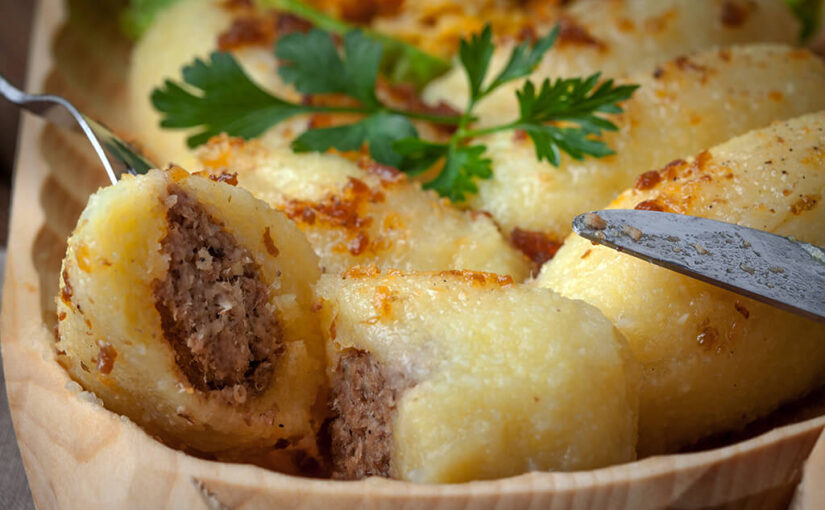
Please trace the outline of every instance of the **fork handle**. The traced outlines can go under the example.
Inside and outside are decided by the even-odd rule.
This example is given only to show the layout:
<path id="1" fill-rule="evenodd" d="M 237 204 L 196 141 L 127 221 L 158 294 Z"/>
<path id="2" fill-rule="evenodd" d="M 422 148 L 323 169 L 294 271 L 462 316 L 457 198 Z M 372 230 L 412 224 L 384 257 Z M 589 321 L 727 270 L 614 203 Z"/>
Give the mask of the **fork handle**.
<path id="1" fill-rule="evenodd" d="M 28 94 L 16 88 L 0 73 L 0 94 L 13 103 L 30 112 L 59 126 L 71 129 L 79 130 L 86 136 L 104 167 L 107 174 L 113 185 L 117 182 L 117 176 L 100 142 L 86 118 L 67 100 L 59 96 L 45 94 L 41 95 L 34 95 Z"/>

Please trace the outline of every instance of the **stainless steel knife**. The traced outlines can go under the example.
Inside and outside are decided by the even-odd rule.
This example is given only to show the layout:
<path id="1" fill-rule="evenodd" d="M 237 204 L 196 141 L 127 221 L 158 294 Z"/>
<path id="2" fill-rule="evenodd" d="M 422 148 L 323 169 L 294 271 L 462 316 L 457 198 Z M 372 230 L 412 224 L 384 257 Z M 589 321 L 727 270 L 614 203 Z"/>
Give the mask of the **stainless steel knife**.
<path id="1" fill-rule="evenodd" d="M 596 211 L 578 216 L 573 220 L 573 230 L 584 238 L 706 282 L 824 323 L 825 319 L 825 249 L 789 238 L 733 224 L 702 218 L 662 212 L 617 209 Z"/>

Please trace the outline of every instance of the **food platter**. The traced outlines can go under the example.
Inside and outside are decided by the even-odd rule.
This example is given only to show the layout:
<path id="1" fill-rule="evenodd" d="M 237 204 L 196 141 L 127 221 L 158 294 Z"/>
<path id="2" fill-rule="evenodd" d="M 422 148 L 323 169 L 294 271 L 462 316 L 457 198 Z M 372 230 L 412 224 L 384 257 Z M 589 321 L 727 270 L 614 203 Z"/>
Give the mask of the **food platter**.
<path id="1" fill-rule="evenodd" d="M 446 485 L 415 484 L 374 478 L 354 483 L 291 477 L 252 466 L 208 461 L 166 447 L 130 421 L 104 409 L 97 400 L 74 383 L 54 359 L 54 305 L 60 260 L 65 250 L 65 242 L 89 194 L 104 183 L 104 176 L 81 140 L 27 117 L 23 123 L 14 189 L 11 233 L 2 311 L 2 349 L 11 411 L 33 496 L 38 508 L 163 508 L 293 508 L 511 508 L 705 508 L 710 507 L 781 508 L 790 501 L 802 476 L 803 466 L 825 426 L 817 395 L 762 424 L 764 434 L 691 453 L 652 457 L 635 462 L 591 471 L 568 473 L 532 473 L 502 480 Z M 42 2 L 37 10 L 28 84 L 30 91 L 46 90 L 65 95 L 94 116 L 117 119 L 123 91 L 116 78 L 122 68 L 127 48 L 112 29 L 100 23 L 95 31 L 66 25 L 66 12 L 59 2 Z"/>

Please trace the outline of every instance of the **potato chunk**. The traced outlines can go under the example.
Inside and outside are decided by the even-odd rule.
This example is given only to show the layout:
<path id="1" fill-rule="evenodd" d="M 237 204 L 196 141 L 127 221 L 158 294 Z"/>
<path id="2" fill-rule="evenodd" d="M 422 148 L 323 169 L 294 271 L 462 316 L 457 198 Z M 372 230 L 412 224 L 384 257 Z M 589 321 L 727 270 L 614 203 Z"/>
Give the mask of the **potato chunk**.
<path id="1" fill-rule="evenodd" d="M 477 272 L 405 273 L 390 271 L 382 274 L 374 267 L 356 267 L 340 276 L 324 275 L 317 290 L 322 302 L 323 330 L 327 332 L 334 409 L 339 414 L 332 424 L 332 449 L 336 477 L 351 478 L 378 475 L 420 482 L 455 482 L 503 477 L 534 470 L 566 470 L 589 469 L 634 459 L 636 428 L 636 368 L 620 334 L 596 309 L 579 301 L 567 300 L 547 290 L 513 283 L 509 277 Z"/>
<path id="2" fill-rule="evenodd" d="M 365 160 L 360 166 L 334 154 L 296 154 L 288 149 L 271 148 L 260 142 L 217 137 L 198 153 L 203 164 L 215 177 L 227 171 L 235 175 L 239 184 L 276 209 L 283 211 L 304 231 L 321 260 L 322 269 L 327 272 L 341 272 L 354 265 L 375 264 L 383 268 L 410 270 L 469 269 L 512 275 L 518 282 L 525 279 L 531 270 L 528 260 L 508 243 L 488 216 L 459 210 L 437 197 L 434 192 L 422 190 L 420 184 L 409 181 L 395 169 Z"/>
<path id="3" fill-rule="evenodd" d="M 179 0 L 161 12 L 133 49 L 128 84 L 132 135 L 155 160 L 165 162 L 171 161 L 196 171 L 196 157 L 186 143 L 186 139 L 194 130 L 165 129 L 160 126 L 161 115 L 153 107 L 151 101 L 152 91 L 169 79 L 180 82 L 182 68 L 198 58 L 207 58 L 212 51 L 218 51 L 219 36 L 228 31 L 237 20 L 252 20 L 266 16 L 261 11 L 243 7 L 241 2 L 235 2 L 239 7 L 223 0 Z M 301 101 L 301 96 L 292 87 L 284 84 L 277 72 L 277 63 L 270 44 L 250 44 L 229 49 L 252 80 L 265 90 L 292 101 Z M 281 134 L 305 130 L 306 116 L 301 116 L 293 120 L 282 123 L 272 130 L 273 139 L 290 139 Z"/>
<path id="4" fill-rule="evenodd" d="M 713 48 L 747 43 L 768 42 L 791 44 L 797 43 L 798 23 L 785 3 L 772 0 L 741 1 L 719 0 L 626 0 L 606 2 L 602 0 L 575 0 L 560 16 L 560 33 L 556 43 L 529 78 L 537 84 L 547 78 L 571 77 L 601 72 L 608 77 L 625 76 L 644 72 L 676 57 Z M 514 119 L 519 115 L 515 92 L 524 81 L 516 81 L 503 87 L 481 101 L 477 110 L 482 126 Z M 457 66 L 435 81 L 424 92 L 424 98 L 434 103 L 442 100 L 459 108 L 467 104 L 468 94 L 467 78 L 463 68 Z M 515 43 L 496 48 L 491 64 L 491 74 L 504 67 Z M 557 20 L 534 30 L 539 35 L 548 34 Z"/>
<path id="5" fill-rule="evenodd" d="M 174 169 L 167 172 L 155 170 L 144 176 L 126 178 L 92 196 L 70 239 L 63 264 L 58 307 L 58 362 L 86 389 L 95 393 L 110 410 L 124 415 L 173 446 L 230 458 L 284 442 L 292 444 L 306 437 L 311 445 L 323 418 L 322 410 L 314 408 L 324 382 L 324 347 L 311 308 L 312 286 L 320 275 L 317 258 L 301 232 L 288 219 L 241 189 Z"/>
<path id="6" fill-rule="evenodd" d="M 572 234 L 553 260 L 545 266 L 537 282 L 570 298 L 582 299 L 600 308 L 626 336 L 644 371 L 640 400 L 640 455 L 672 451 L 713 433 L 734 429 L 772 411 L 782 403 L 801 396 L 825 381 L 825 326 L 589 242 Z M 741 224 L 820 245 L 825 244 L 825 208 L 821 204 L 825 187 L 825 112 L 801 117 L 743 135 L 686 161 L 678 160 L 657 172 L 649 172 L 637 181 L 637 186 L 619 196 L 609 207 L 662 210 Z"/>
<path id="7" fill-rule="evenodd" d="M 797 23 L 783 3 L 775 0 L 737 1 L 717 0 L 628 0 L 610 2 L 579 0 L 566 9 L 558 8 L 559 0 L 532 0 L 528 2 L 419 2 L 405 2 L 398 13 L 373 20 L 373 28 L 389 35 L 404 38 L 431 50 L 450 53 L 460 38 L 482 30 L 482 20 L 491 16 L 498 35 L 505 39 L 531 32 L 543 34 L 563 15 L 565 29 L 559 45 L 543 63 L 538 76 L 566 76 L 603 70 L 611 76 L 652 67 L 656 63 L 690 52 L 728 44 L 763 41 L 792 43 L 796 41 Z M 195 158 L 185 142 L 186 131 L 165 129 L 159 126 L 160 116 L 151 105 L 150 93 L 167 79 L 180 80 L 181 68 L 197 57 L 204 57 L 218 48 L 218 39 L 238 21 L 271 17 L 263 8 L 239 7 L 245 3 L 219 0 L 180 0 L 161 13 L 134 48 L 129 79 L 129 104 L 135 138 L 159 161 L 173 161 L 188 168 L 194 168 Z M 283 83 L 277 73 L 277 62 L 270 43 L 257 43 L 228 48 L 253 80 L 267 90 L 294 101 L 301 101 L 301 95 Z M 444 85 L 433 85 L 427 96 L 434 106 L 444 99 L 462 109 L 466 96 L 463 70 L 457 68 L 444 78 Z M 482 118 L 494 120 L 515 114 L 515 95 L 511 86 L 481 105 Z M 308 127 L 307 116 L 299 116 L 276 126 L 266 137 L 284 144 Z M 495 65 L 503 67 L 510 50 L 508 45 L 497 52 Z M 724 23 L 727 5 L 736 6 L 735 23 Z M 288 27 L 276 26 L 273 36 L 277 38 Z M 366 2 L 349 2 L 359 10 L 368 6 Z M 334 13 L 339 10 L 322 2 L 318 5 Z M 600 44 L 586 44 L 594 36 Z M 424 31 L 420 30 L 422 23 L 428 25 Z"/>
<path id="8" fill-rule="evenodd" d="M 754 45 L 707 52 L 674 60 L 649 73 L 632 77 L 630 81 L 641 84 L 633 99 L 625 103 L 626 112 L 615 118 L 620 130 L 605 135 L 604 140 L 617 154 L 604 158 L 578 161 L 566 156 L 559 168 L 537 161 L 532 141 L 505 132 L 485 140 L 495 169 L 492 179 L 479 181 L 479 193 L 468 201 L 471 208 L 489 212 L 506 233 L 516 229 L 544 233 L 559 242 L 568 234 L 573 216 L 605 205 L 624 189 L 630 187 L 639 173 L 660 167 L 675 158 L 690 155 L 753 129 L 764 127 L 773 121 L 786 119 L 825 108 L 825 65 L 819 58 L 804 50 L 772 45 Z"/>

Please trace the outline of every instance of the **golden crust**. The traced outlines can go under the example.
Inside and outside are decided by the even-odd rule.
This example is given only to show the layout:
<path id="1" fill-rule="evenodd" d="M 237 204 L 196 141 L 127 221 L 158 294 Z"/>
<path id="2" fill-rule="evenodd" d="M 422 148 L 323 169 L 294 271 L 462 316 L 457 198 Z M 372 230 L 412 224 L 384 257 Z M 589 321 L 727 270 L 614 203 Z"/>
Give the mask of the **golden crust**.
<path id="1" fill-rule="evenodd" d="M 562 77 L 584 76 L 600 71 L 605 77 L 624 77 L 647 71 L 658 65 L 681 56 L 714 48 L 758 42 L 793 44 L 797 42 L 798 22 L 786 6 L 773 0 L 734 1 L 726 0 L 628 0 L 614 1 L 594 0 L 577 0 L 561 11 L 559 39 L 529 79 L 537 84 L 548 78 L 552 80 Z M 523 80 L 518 80 L 499 89 L 481 101 L 476 111 L 482 125 L 513 119 L 519 114 L 514 92 L 521 87 Z M 466 78 L 460 66 L 455 66 L 450 72 L 430 84 L 424 93 L 424 98 L 435 103 L 442 100 L 461 108 L 469 98 Z M 491 73 L 506 65 L 513 43 L 498 47 L 491 61 Z M 539 35 L 548 34 L 556 20 L 534 28 Z"/>
<path id="2" fill-rule="evenodd" d="M 459 40 L 468 34 L 480 32 L 487 23 L 491 23 L 495 35 L 502 39 L 522 39 L 532 36 L 539 27 L 545 26 L 558 18 L 564 0 L 464 0 L 460 2 L 452 0 L 311 0 L 313 4 L 338 17 L 354 23 L 365 24 L 382 33 L 386 33 L 414 45 L 431 54 L 448 60 L 457 52 Z"/>
<path id="3" fill-rule="evenodd" d="M 198 153 L 203 164 L 213 176 L 227 172 L 236 174 L 238 184 L 290 217 L 306 235 L 320 257 L 322 267 L 326 272 L 337 273 L 356 265 L 376 264 L 381 267 L 409 270 L 469 269 L 506 274 L 520 282 L 529 276 L 530 266 L 526 258 L 503 237 L 492 220 L 487 216 L 458 210 L 432 192 L 422 190 L 420 184 L 409 181 L 397 170 L 364 159 L 359 166 L 334 154 L 294 154 L 288 149 L 269 148 L 259 141 L 248 142 L 223 136 L 215 138 Z"/>

